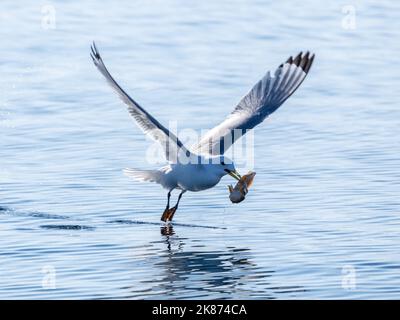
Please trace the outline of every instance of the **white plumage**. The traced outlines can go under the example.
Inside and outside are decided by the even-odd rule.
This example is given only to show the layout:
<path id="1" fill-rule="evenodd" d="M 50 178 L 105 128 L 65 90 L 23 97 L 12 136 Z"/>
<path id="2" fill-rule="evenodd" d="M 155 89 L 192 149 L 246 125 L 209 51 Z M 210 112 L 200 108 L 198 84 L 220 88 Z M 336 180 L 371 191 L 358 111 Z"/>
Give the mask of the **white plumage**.
<path id="1" fill-rule="evenodd" d="M 236 172 L 233 162 L 223 155 L 234 142 L 248 131 L 256 126 L 277 109 L 291 96 L 304 80 L 310 69 L 314 59 L 314 55 L 299 53 L 294 59 L 291 57 L 277 68 L 273 76 L 268 72 L 241 100 L 234 110 L 229 114 L 225 120 L 208 132 L 192 150 L 187 149 L 178 138 L 161 124 L 135 101 L 121 88 L 108 71 L 94 43 L 93 43 L 91 55 L 95 65 L 118 95 L 127 106 L 130 114 L 142 130 L 159 143 L 163 148 L 168 165 L 156 170 L 124 169 L 126 175 L 139 181 L 156 182 L 169 191 L 167 208 L 161 220 L 171 220 L 181 197 L 185 191 L 201 191 L 215 186 L 225 174 L 229 174 L 237 179 L 241 176 Z M 170 192 L 174 189 L 182 190 L 177 203 L 171 215 L 169 204 Z M 168 209 L 167 219 L 165 216 Z"/>

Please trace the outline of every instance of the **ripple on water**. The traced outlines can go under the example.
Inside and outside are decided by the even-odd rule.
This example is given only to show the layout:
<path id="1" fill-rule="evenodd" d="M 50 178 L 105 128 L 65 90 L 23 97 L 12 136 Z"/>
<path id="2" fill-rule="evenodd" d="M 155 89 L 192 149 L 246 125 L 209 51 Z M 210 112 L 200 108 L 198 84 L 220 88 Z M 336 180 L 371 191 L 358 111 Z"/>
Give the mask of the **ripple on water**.
<path id="1" fill-rule="evenodd" d="M 393 85 L 399 78 L 398 61 L 400 28 L 395 28 L 400 8 L 396 1 L 374 4 L 365 1 L 357 5 L 356 29 L 342 28 L 341 6 L 334 2 L 306 1 L 295 11 L 289 2 L 235 1 L 161 2 L 156 6 L 146 1 L 118 6 L 108 0 L 106 13 L 102 2 L 67 1 L 56 8 L 63 25 L 43 33 L 35 2 L 24 0 L 5 3 L 0 23 L 3 31 L 0 93 L 0 299 L 119 299 L 191 298 L 206 299 L 282 299 L 309 298 L 344 299 L 400 298 L 399 167 L 399 94 Z M 279 65 L 288 56 L 307 49 L 317 52 L 315 62 L 308 78 L 284 106 L 254 130 L 254 169 L 247 161 L 242 171 L 253 169 L 258 173 L 245 202 L 233 206 L 229 201 L 226 185 L 232 182 L 227 177 L 213 190 L 185 194 L 172 224 L 159 223 L 159 218 L 166 204 L 166 193 L 154 185 L 134 183 L 122 175 L 124 167 L 153 168 L 163 165 L 147 162 L 152 144 L 132 123 L 123 105 L 111 92 L 92 64 L 88 49 L 94 37 L 99 39 L 98 45 L 112 74 L 129 94 L 167 127 L 169 120 L 177 120 L 177 134 L 183 136 L 191 126 L 199 131 L 212 127 L 225 117 L 255 82 L 269 69 Z M 354 289 L 342 285 L 347 276 L 354 277 Z M 55 288 L 46 286 L 49 275 L 55 279 Z M 89 29 L 98 34 L 81 32 Z M 315 32 L 316 25 L 324 32 Z M 244 157 L 253 154 L 244 150 Z"/>

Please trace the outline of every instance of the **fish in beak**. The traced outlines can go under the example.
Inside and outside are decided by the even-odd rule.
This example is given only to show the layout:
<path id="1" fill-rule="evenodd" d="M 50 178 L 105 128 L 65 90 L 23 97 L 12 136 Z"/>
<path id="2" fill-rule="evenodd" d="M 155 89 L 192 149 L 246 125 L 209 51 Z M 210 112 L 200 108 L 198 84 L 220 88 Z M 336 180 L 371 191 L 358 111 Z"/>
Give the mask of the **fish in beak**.
<path id="1" fill-rule="evenodd" d="M 233 186 L 231 185 L 228 186 L 229 190 L 229 197 L 232 203 L 238 203 L 244 200 L 247 193 L 248 193 L 248 189 L 252 184 L 256 173 L 251 171 L 250 172 L 242 176 L 238 182 L 237 183 L 235 187 L 231 187 Z"/>

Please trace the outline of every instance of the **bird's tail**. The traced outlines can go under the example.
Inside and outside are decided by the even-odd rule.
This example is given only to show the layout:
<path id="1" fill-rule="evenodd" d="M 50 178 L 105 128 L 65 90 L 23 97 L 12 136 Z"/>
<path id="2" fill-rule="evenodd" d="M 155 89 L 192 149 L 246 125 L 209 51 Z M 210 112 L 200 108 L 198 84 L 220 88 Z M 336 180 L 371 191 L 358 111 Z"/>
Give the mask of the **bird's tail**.
<path id="1" fill-rule="evenodd" d="M 158 170 L 142 170 L 130 168 L 127 168 L 123 170 L 123 171 L 125 175 L 138 181 L 145 182 L 150 182 L 161 183 L 162 172 Z"/>

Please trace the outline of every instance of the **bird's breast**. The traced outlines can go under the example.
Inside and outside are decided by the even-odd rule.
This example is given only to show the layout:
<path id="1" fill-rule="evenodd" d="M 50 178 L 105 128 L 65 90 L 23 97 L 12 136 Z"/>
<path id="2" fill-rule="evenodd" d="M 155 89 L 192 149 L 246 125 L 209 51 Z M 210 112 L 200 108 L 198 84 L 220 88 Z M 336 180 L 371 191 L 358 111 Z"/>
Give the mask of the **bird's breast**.
<path id="1" fill-rule="evenodd" d="M 181 170 L 183 171 L 179 176 L 177 183 L 179 187 L 185 190 L 194 191 L 200 191 L 208 189 L 214 187 L 220 181 L 221 177 L 218 176 L 200 168 L 184 168 L 187 170 Z"/>

